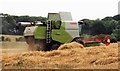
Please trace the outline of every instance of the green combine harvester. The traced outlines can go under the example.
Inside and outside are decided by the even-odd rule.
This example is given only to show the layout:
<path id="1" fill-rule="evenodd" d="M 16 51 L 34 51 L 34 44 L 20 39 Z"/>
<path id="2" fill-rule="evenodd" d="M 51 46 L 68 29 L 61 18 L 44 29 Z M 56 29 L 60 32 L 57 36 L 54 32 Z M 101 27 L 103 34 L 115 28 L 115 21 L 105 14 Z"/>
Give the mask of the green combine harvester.
<path id="1" fill-rule="evenodd" d="M 79 28 L 82 28 L 80 27 L 79 27 L 78 22 L 74 22 L 72 19 L 71 13 L 69 12 L 60 12 L 58 13 L 48 13 L 48 19 L 46 23 L 42 23 L 38 25 L 34 25 L 36 24 L 26 27 L 24 32 L 24 36 L 28 45 L 29 45 L 29 50 L 39 50 L 37 51 L 41 50 L 45 51 L 57 49 L 61 44 L 72 42 L 74 41 L 79 42 L 79 43 L 84 44 L 83 41 L 82 42 L 79 38 Z M 80 23 L 82 24 L 81 21 Z"/>

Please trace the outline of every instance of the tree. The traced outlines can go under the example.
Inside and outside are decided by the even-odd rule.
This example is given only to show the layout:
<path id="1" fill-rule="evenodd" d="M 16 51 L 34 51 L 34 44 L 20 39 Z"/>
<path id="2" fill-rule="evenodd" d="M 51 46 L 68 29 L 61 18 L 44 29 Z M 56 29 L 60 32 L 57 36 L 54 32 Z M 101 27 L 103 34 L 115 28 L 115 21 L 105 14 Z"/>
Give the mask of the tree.
<path id="1" fill-rule="evenodd" d="M 118 21 L 111 19 L 113 20 L 103 20 L 105 28 L 106 28 L 106 32 L 104 33 L 108 34 L 111 34 L 112 33 L 115 28 L 116 30 L 117 24 L 118 26 Z"/>
<path id="2" fill-rule="evenodd" d="M 104 18 L 103 17 L 102 21 L 108 21 L 113 20 L 113 17 L 110 17 L 108 16 Z"/>
<path id="3" fill-rule="evenodd" d="M 113 19 L 117 21 L 120 20 L 120 14 L 113 16 Z"/>
<path id="4" fill-rule="evenodd" d="M 117 41 L 120 41 L 120 29 L 116 29 L 112 31 L 114 32 L 110 35 L 114 35 L 117 39 Z"/>
<path id="5" fill-rule="evenodd" d="M 98 20 L 96 20 L 91 28 L 92 33 L 91 31 L 91 33 L 94 35 L 105 34 L 106 29 L 102 21 Z"/>
<path id="6" fill-rule="evenodd" d="M 84 19 L 80 20 L 83 21 L 84 24 L 82 26 L 82 32 L 83 34 L 87 34 L 91 35 L 91 27 L 93 26 L 94 22 L 94 20 Z"/>

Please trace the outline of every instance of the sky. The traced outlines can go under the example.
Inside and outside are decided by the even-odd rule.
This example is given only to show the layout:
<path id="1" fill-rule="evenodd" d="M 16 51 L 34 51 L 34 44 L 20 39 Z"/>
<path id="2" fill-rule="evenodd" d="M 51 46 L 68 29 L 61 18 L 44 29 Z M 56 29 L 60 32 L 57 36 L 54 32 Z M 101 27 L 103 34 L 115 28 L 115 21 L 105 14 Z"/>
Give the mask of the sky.
<path id="1" fill-rule="evenodd" d="M 118 4 L 119 0 L 0 0 L 0 13 L 6 13 L 12 15 L 16 15 L 20 16 L 23 15 L 36 16 L 40 16 L 47 17 L 47 14 L 50 12 L 71 12 L 73 20 L 77 21 L 83 19 L 90 19 L 94 20 L 99 18 L 100 19 L 101 19 L 107 16 L 113 16 L 118 14 Z"/>

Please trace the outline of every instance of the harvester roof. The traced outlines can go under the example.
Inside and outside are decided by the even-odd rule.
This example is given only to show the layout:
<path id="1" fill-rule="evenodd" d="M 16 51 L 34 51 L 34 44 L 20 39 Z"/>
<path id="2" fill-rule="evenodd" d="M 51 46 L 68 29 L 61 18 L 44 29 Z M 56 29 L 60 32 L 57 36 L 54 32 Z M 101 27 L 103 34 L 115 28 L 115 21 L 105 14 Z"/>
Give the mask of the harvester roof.
<path id="1" fill-rule="evenodd" d="M 55 21 L 59 20 L 64 21 L 72 21 L 72 17 L 70 12 L 61 12 L 57 13 L 48 13 L 48 20 L 52 20 Z"/>

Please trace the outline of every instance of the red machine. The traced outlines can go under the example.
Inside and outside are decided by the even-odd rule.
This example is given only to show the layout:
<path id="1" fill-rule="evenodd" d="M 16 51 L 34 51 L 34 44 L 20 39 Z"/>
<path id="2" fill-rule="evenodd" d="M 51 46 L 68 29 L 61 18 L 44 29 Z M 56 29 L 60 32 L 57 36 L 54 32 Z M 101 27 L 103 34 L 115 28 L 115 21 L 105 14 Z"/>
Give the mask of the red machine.
<path id="1" fill-rule="evenodd" d="M 83 41 L 85 45 L 91 46 L 91 45 L 95 44 L 96 45 L 97 44 L 98 45 L 98 43 L 104 43 L 107 46 L 110 44 L 110 37 L 109 36 L 94 36 L 89 38 L 80 38 L 80 40 L 82 40 Z M 96 44 L 95 43 L 96 43 Z"/>

